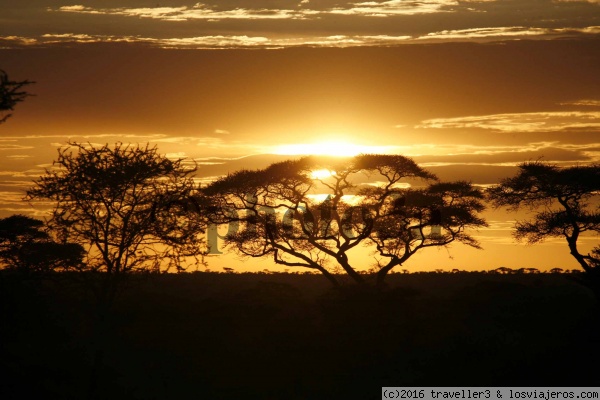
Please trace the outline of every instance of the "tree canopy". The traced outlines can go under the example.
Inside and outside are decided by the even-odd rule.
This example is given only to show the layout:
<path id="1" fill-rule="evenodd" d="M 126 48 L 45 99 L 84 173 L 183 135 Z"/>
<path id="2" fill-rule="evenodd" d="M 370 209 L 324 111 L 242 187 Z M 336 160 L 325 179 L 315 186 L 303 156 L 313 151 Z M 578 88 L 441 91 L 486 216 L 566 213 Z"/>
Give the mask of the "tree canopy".
<path id="1" fill-rule="evenodd" d="M 66 147 L 59 149 L 58 159 L 51 168 L 35 182 L 35 186 L 27 192 L 27 199 L 49 201 L 55 205 L 48 225 L 62 238 L 85 246 L 87 251 L 86 264 L 89 269 L 115 274 L 126 273 L 132 271 L 163 271 L 174 267 L 179 268 L 185 257 L 201 257 L 205 250 L 200 235 L 204 230 L 204 222 L 198 213 L 185 207 L 184 200 L 193 195 L 196 186 L 191 175 L 196 168 L 184 165 L 183 160 L 172 160 L 159 154 L 156 148 L 118 144 L 96 147 L 90 144 L 70 143 Z"/>
<path id="2" fill-rule="evenodd" d="M 320 272 L 336 285 L 340 283 L 332 272 L 341 269 L 359 284 L 365 281 L 358 267 L 350 261 L 350 251 L 360 245 L 370 245 L 372 249 L 377 285 L 383 284 L 385 276 L 395 267 L 404 263 L 417 252 L 427 247 L 446 246 L 455 241 L 479 248 L 478 242 L 465 230 L 487 225 L 477 214 L 484 209 L 482 193 L 468 182 L 438 182 L 435 176 L 417 165 L 412 159 L 398 155 L 361 155 L 348 159 L 310 157 L 276 163 L 262 170 L 236 172 L 218 180 L 204 189 L 204 193 L 212 198 L 218 222 L 238 223 L 225 238 L 226 245 L 242 255 L 252 257 L 270 256 L 278 264 L 290 267 L 306 267 Z"/>
<path id="3" fill-rule="evenodd" d="M 504 206 L 512 210 L 523 208 L 536 212 L 532 219 L 516 221 L 514 236 L 519 240 L 525 240 L 529 243 L 538 243 L 550 237 L 564 237 L 571 254 L 577 261 L 584 271 L 593 276 L 600 275 L 600 246 L 596 246 L 589 254 L 582 254 L 577 243 L 585 233 L 600 234 L 600 165 L 576 166 L 562 168 L 556 165 L 537 161 L 520 164 L 518 173 L 513 177 L 502 180 L 498 186 L 489 189 L 488 193 L 492 201 L 497 207 Z"/>

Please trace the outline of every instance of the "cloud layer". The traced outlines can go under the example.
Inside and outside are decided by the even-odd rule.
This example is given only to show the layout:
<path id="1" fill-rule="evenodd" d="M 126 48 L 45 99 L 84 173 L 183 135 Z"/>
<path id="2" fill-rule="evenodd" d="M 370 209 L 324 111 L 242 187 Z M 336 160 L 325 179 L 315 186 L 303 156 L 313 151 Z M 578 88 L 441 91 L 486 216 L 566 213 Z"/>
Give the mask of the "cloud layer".
<path id="1" fill-rule="evenodd" d="M 162 47 L 209 48 L 223 48 L 256 47 L 277 48 L 303 45 L 316 47 L 385 46 L 426 41 L 482 41 L 524 39 L 551 39 L 582 36 L 587 37 L 600 35 L 600 1 L 534 0 L 397 0 L 375 1 L 297 0 L 284 0 L 276 2 L 269 0 L 225 0 L 212 4 L 182 0 L 170 1 L 163 5 L 140 7 L 139 1 L 90 1 L 80 4 L 62 0 L 55 0 L 51 6 L 43 1 L 33 1 L 26 4 L 0 0 L 0 12 L 3 16 L 0 28 L 0 47 L 70 43 L 121 42 L 149 44 Z"/>
<path id="2" fill-rule="evenodd" d="M 201 3 L 197 3 L 193 6 L 138 8 L 97 8 L 80 5 L 73 5 L 50 8 L 47 11 L 102 15 L 117 15 L 130 17 L 149 18 L 166 21 L 172 21 L 179 22 L 183 21 L 202 20 L 218 21 L 230 19 L 246 19 L 250 20 L 269 19 L 316 19 L 331 15 L 339 15 L 377 17 L 383 17 L 401 15 L 412 15 L 445 12 L 454 12 L 453 6 L 459 6 L 459 1 L 453 0 L 425 0 L 421 1 L 393 0 L 386 1 L 349 2 L 341 6 L 315 8 L 313 2 L 307 1 L 298 3 L 297 7 L 288 9 L 280 8 L 255 8 L 251 9 L 240 7 L 225 9 L 220 9 L 216 6 L 211 6 Z"/>
<path id="3" fill-rule="evenodd" d="M 68 33 L 49 33 L 43 34 L 38 37 L 6 36 L 0 36 L 0 48 L 6 48 L 26 46 L 39 46 L 75 43 L 83 44 L 100 43 L 126 43 L 139 44 L 165 48 L 205 49 L 212 48 L 280 48 L 306 46 L 311 47 L 348 47 L 371 46 L 389 46 L 430 42 L 476 41 L 480 42 L 511 39 L 546 39 L 584 37 L 600 37 L 600 26 L 591 26 L 583 28 L 562 28 L 558 29 L 513 27 L 477 28 L 470 29 L 433 32 L 420 36 L 394 35 L 337 35 L 310 37 L 295 37 L 277 38 L 261 36 L 235 35 L 217 35 L 175 38 L 156 38 L 135 36 L 96 35 Z"/>
<path id="4" fill-rule="evenodd" d="M 524 132 L 541 132 L 564 131 L 584 130 L 596 132 L 600 132 L 600 111 L 556 111 L 552 112 L 516 113 L 448 118 L 437 118 L 424 121 L 416 128 L 434 128 L 438 129 L 451 128 L 486 129 L 501 132 Z"/>

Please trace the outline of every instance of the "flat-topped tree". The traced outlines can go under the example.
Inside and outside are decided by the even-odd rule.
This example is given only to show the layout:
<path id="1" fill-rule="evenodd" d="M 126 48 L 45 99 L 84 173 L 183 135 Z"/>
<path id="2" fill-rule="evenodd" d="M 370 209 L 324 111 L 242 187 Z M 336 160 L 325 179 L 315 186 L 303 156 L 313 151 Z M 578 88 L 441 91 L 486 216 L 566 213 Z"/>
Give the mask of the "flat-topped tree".
<path id="1" fill-rule="evenodd" d="M 455 241 L 462 243 L 475 248 L 480 248 L 479 242 L 468 233 L 467 229 L 483 227 L 488 225 L 478 214 L 485 209 L 482 192 L 465 181 L 434 183 L 424 188 L 408 189 L 401 191 L 388 190 L 389 193 L 377 194 L 386 198 L 382 205 L 378 203 L 370 209 L 378 211 L 373 229 L 368 239 L 375 245 L 378 253 L 385 260 L 378 263 L 377 281 L 378 285 L 382 284 L 387 273 L 397 266 L 401 265 L 420 250 L 431 247 L 444 247 Z M 371 205 L 371 196 L 365 196 L 365 205 Z M 365 194 L 374 191 L 380 191 L 376 188 L 365 190 Z"/>
<path id="2" fill-rule="evenodd" d="M 272 164 L 266 169 L 254 171 L 239 171 L 218 180 L 204 190 L 205 194 L 213 198 L 216 210 L 220 210 L 220 222 L 235 222 L 240 224 L 225 237 L 225 244 L 243 256 L 256 257 L 271 256 L 276 263 L 290 267 L 304 267 L 319 271 L 335 285 L 339 285 L 338 278 L 331 272 L 340 268 L 357 283 L 365 283 L 365 277 L 351 261 L 351 251 L 359 245 L 370 245 L 377 258 L 385 258 L 386 262 L 378 262 L 376 285 L 382 285 L 387 274 L 395 267 L 402 264 L 421 249 L 436 246 L 446 246 L 456 240 L 478 248 L 478 243 L 465 232 L 465 228 L 485 226 L 485 221 L 476 215 L 483 209 L 481 192 L 467 182 L 437 183 L 434 175 L 420 167 L 411 159 L 398 155 L 378 155 L 366 154 L 347 159 L 327 159 L 312 157 Z M 413 188 L 409 182 L 422 186 Z"/>
<path id="3" fill-rule="evenodd" d="M 600 234 L 600 165 L 576 166 L 562 168 L 553 164 L 536 161 L 519 164 L 519 172 L 513 177 L 502 180 L 500 184 L 488 190 L 488 195 L 495 206 L 508 208 L 513 211 L 523 208 L 536 212 L 531 220 L 516 221 L 514 234 L 515 238 L 533 244 L 541 242 L 550 237 L 562 237 L 566 240 L 570 253 L 583 269 L 586 277 L 584 283 L 588 284 L 600 299 L 600 246 L 597 246 L 587 254 L 582 253 L 578 246 L 579 239 L 585 234 Z"/>

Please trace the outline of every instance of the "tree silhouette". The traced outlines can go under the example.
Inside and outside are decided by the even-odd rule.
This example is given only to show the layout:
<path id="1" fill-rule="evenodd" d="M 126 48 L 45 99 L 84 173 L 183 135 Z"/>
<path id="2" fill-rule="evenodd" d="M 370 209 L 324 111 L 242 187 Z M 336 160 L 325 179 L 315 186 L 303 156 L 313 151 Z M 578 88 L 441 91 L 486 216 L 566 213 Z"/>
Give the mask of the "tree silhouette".
<path id="1" fill-rule="evenodd" d="M 340 284 L 333 271 L 340 268 L 357 283 L 365 283 L 365 277 L 350 261 L 351 251 L 363 244 L 371 245 L 377 260 L 376 284 L 381 287 L 387 274 L 395 267 L 404 263 L 417 252 L 425 248 L 446 246 L 455 240 L 477 248 L 478 242 L 465 232 L 465 228 L 485 226 L 485 221 L 476 215 L 483 210 L 482 193 L 467 182 L 435 183 L 425 186 L 427 182 L 437 180 L 434 175 L 421 168 L 410 159 L 399 155 L 360 155 L 344 161 L 311 157 L 277 163 L 258 171 L 239 171 L 216 181 L 203 191 L 214 200 L 217 221 L 240 223 L 225 238 L 226 245 L 244 256 L 255 257 L 271 256 L 276 263 L 289 267 L 304 267 L 319 271 L 336 286 Z M 365 174 L 378 183 L 375 187 L 363 182 Z M 417 188 L 408 187 L 407 180 L 424 186 Z"/>
<path id="2" fill-rule="evenodd" d="M 504 206 L 513 211 L 523 208 L 537 212 L 532 220 L 516 221 L 514 235 L 517 240 L 524 240 L 531 244 L 538 243 L 550 237 L 564 237 L 571 254 L 583 269 L 586 277 L 585 283 L 589 285 L 600 299 L 600 246 L 595 247 L 589 254 L 582 254 L 577 246 L 582 234 L 591 233 L 600 233 L 600 214 L 598 206 L 600 195 L 600 165 L 580 166 L 561 168 L 556 165 L 536 161 L 519 164 L 519 172 L 513 177 L 502 180 L 499 185 L 488 190 L 489 197 L 496 207 Z"/>
<path id="3" fill-rule="evenodd" d="M 22 101 L 27 97 L 32 95 L 21 89 L 25 86 L 34 83 L 34 82 L 26 80 L 24 81 L 14 81 L 10 80 L 6 72 L 0 69 L 0 124 L 6 121 L 6 120 L 13 115 L 9 111 L 13 111 L 16 104 Z"/>
<path id="4" fill-rule="evenodd" d="M 59 149 L 58 159 L 48 171 L 35 182 L 35 186 L 26 193 L 29 200 L 49 200 L 55 204 L 48 224 L 60 238 L 83 245 L 86 250 L 85 263 L 92 276 L 100 277 L 99 284 L 94 288 L 97 296 L 96 351 L 90 391 L 95 392 L 97 371 L 102 362 L 107 318 L 121 283 L 129 273 L 142 271 L 156 272 L 165 271 L 171 268 L 179 268 L 186 257 L 193 257 L 197 262 L 204 253 L 204 246 L 199 234 L 204 233 L 204 223 L 200 214 L 186 206 L 187 199 L 195 193 L 196 186 L 191 175 L 196 169 L 184 166 L 183 160 L 171 160 L 157 153 L 156 147 L 126 145 L 119 143 L 113 146 L 96 147 L 92 145 L 68 142 L 68 146 Z"/>
<path id="5" fill-rule="evenodd" d="M 118 144 L 112 147 L 68 142 L 68 146 L 59 149 L 58 159 L 49 170 L 34 183 L 34 187 L 27 191 L 27 200 L 49 200 L 55 204 L 48 224 L 60 238 L 86 246 L 86 265 L 89 270 L 104 272 L 107 287 L 103 287 L 102 296 L 106 296 L 112 281 L 129 272 L 149 271 L 154 272 L 165 271 L 180 265 L 185 257 L 195 257 L 199 259 L 204 253 L 204 247 L 199 234 L 203 233 L 205 224 L 198 212 L 187 207 L 187 200 L 197 190 L 191 175 L 196 169 L 186 167 L 182 160 L 171 160 L 159 154 L 155 148 Z"/>
<path id="6" fill-rule="evenodd" d="M 84 252 L 82 245 L 74 243 L 60 243 L 53 240 L 42 221 L 22 215 L 14 215 L 0 220 L 0 269 L 17 271 L 24 276 L 38 275 L 58 270 L 81 269 Z"/>

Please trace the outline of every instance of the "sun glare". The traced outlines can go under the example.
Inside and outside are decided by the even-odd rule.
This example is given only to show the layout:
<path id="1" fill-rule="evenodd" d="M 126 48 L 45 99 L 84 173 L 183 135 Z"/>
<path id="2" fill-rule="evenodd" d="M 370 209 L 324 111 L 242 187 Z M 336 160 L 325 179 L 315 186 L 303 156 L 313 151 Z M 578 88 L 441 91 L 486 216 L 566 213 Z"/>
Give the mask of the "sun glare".
<path id="1" fill-rule="evenodd" d="M 362 153 L 375 153 L 379 154 L 386 153 L 390 153 L 390 148 L 386 146 L 374 146 L 360 145 L 339 141 L 333 141 L 331 142 L 322 142 L 298 144 L 290 144 L 277 146 L 274 153 L 280 155 L 319 155 L 326 156 L 349 157 L 355 156 Z"/>
<path id="2" fill-rule="evenodd" d="M 317 169 L 319 170 L 315 170 L 311 171 L 310 177 L 313 179 L 323 180 L 335 175 L 335 171 L 331 171 L 327 169 Z"/>

